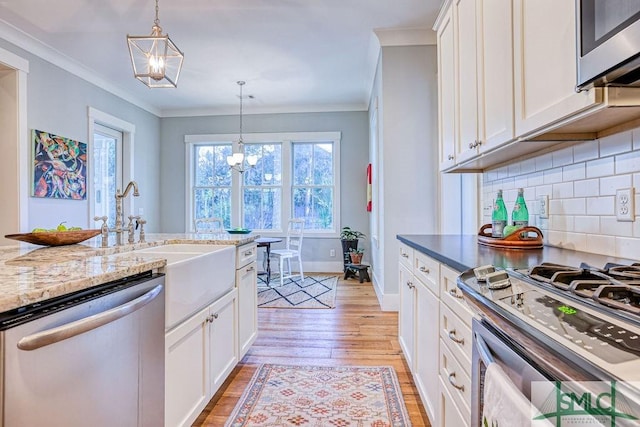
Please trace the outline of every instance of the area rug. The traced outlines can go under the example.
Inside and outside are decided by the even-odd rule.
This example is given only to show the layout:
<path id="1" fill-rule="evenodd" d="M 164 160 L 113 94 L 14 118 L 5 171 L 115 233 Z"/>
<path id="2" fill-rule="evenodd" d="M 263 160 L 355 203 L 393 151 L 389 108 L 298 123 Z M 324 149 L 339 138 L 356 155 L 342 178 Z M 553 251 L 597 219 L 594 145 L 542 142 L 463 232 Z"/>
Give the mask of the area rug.
<path id="1" fill-rule="evenodd" d="M 263 282 L 258 282 L 258 307 L 263 308 L 335 308 L 336 289 L 338 280 L 338 276 L 305 276 L 304 281 L 297 278 L 286 279 L 283 286 L 280 286 L 279 278 L 272 278 L 269 287 Z"/>
<path id="2" fill-rule="evenodd" d="M 254 375 L 224 427 L 259 426 L 279 427 L 290 426 L 329 427 L 405 427 L 411 425 L 401 393 L 396 374 L 392 367 L 385 366 L 357 367 L 350 366 L 334 367 L 310 366 L 291 366 L 271 364 L 262 364 Z"/>

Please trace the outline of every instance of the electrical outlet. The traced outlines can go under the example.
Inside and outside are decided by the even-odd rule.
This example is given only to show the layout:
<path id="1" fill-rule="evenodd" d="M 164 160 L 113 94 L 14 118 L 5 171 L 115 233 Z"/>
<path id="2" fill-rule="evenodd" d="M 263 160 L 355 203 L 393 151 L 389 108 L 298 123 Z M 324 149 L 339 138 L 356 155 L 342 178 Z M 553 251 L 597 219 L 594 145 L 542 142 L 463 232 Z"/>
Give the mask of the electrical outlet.
<path id="1" fill-rule="evenodd" d="M 616 192 L 615 207 L 616 217 L 618 221 L 634 221 L 635 214 L 634 199 L 634 188 L 632 187 L 630 188 L 622 189 L 618 189 Z"/>
<path id="2" fill-rule="evenodd" d="M 543 219 L 548 219 L 549 217 L 549 196 L 547 195 L 543 195 L 538 198 L 538 213 L 540 218 Z"/>
<path id="3" fill-rule="evenodd" d="M 332 249 L 330 251 L 330 257 L 335 257 L 335 251 L 336 250 Z"/>

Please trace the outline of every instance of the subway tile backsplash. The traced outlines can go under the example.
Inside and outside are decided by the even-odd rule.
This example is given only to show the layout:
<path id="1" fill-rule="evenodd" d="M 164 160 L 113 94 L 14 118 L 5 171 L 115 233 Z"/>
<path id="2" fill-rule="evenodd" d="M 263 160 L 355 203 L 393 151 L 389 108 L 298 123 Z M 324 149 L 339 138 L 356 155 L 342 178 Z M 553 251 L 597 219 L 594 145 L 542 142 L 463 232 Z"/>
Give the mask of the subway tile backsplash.
<path id="1" fill-rule="evenodd" d="M 640 127 L 632 131 L 627 131 L 592 141 L 588 141 L 483 172 L 482 207 L 492 203 L 498 189 L 502 189 L 507 208 L 511 213 L 519 187 L 523 187 L 530 217 L 530 224 L 538 227 L 543 231 L 545 244 L 593 253 L 613 256 L 640 261 Z M 619 222 L 615 216 L 615 195 L 617 189 L 635 187 L 635 220 L 631 222 Z M 549 219 L 541 219 L 538 213 L 539 196 L 549 196 Z M 491 223 L 491 212 L 483 210 L 483 223 Z"/>

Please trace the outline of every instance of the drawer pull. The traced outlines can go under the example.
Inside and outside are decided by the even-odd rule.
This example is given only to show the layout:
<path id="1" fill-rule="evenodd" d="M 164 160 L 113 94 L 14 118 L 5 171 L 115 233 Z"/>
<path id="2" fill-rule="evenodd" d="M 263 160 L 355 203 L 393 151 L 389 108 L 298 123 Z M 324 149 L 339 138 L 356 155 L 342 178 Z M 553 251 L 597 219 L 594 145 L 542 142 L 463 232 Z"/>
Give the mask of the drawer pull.
<path id="1" fill-rule="evenodd" d="M 254 266 L 252 266 L 248 268 L 247 267 L 246 272 L 250 272 L 254 270 Z"/>
<path id="2" fill-rule="evenodd" d="M 455 329 L 448 331 L 448 335 L 451 340 L 458 344 L 463 345 L 464 343 L 464 338 L 457 338 Z"/>
<path id="3" fill-rule="evenodd" d="M 219 316 L 218 312 L 207 317 L 206 321 L 209 323 L 213 323 Z"/>
<path id="4" fill-rule="evenodd" d="M 249 256 L 253 255 L 253 254 L 252 250 L 249 250 L 244 252 L 244 256 Z"/>
<path id="5" fill-rule="evenodd" d="M 454 158 L 454 156 L 450 154 L 449 154 L 447 158 L 449 159 L 447 160 L 453 160 Z"/>
<path id="6" fill-rule="evenodd" d="M 407 258 L 409 257 L 407 253 L 402 252 L 401 255 L 402 257 Z"/>
<path id="7" fill-rule="evenodd" d="M 421 266 L 419 269 L 421 272 L 426 273 L 430 273 L 430 269 L 426 268 L 425 266 Z"/>
<path id="8" fill-rule="evenodd" d="M 410 289 L 416 288 L 415 287 L 415 286 L 411 281 L 407 281 L 406 284 Z"/>
<path id="9" fill-rule="evenodd" d="M 448 379 L 451 385 L 462 392 L 464 392 L 464 385 L 458 385 L 455 380 L 455 372 L 451 372 L 453 373 L 449 374 Z"/>
<path id="10" fill-rule="evenodd" d="M 457 293 L 456 289 L 454 288 L 453 288 L 448 291 L 450 295 L 454 297 L 459 299 L 463 299 L 463 296 Z"/>

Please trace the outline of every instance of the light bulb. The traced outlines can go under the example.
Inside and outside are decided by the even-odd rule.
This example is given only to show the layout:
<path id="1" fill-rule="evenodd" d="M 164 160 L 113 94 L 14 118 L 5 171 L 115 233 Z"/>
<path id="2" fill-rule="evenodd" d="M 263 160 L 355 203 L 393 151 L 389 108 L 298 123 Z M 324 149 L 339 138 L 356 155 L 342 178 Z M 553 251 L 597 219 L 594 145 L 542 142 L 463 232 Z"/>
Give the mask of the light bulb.
<path id="1" fill-rule="evenodd" d="M 227 156 L 227 162 L 229 166 L 234 166 L 235 164 L 234 156 Z"/>
<path id="2" fill-rule="evenodd" d="M 252 167 L 256 165 L 258 161 L 258 157 L 255 155 L 251 155 L 247 156 L 247 163 Z"/>

